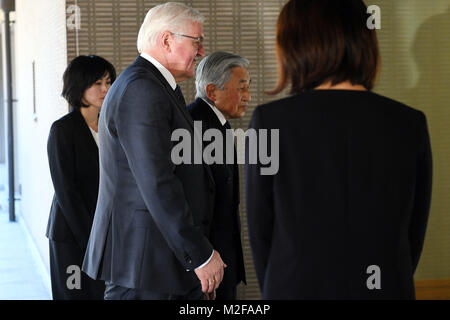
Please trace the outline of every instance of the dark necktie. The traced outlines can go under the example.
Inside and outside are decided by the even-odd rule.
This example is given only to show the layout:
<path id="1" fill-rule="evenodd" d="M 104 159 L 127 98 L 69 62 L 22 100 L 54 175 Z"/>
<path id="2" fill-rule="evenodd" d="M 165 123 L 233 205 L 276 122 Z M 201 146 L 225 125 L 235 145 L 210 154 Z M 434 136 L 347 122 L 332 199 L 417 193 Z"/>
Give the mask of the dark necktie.
<path id="1" fill-rule="evenodd" d="M 175 90 L 174 92 L 179 101 L 185 106 L 186 104 L 185 100 L 180 87 L 181 86 L 177 85 Z"/>
<path id="2" fill-rule="evenodd" d="M 225 129 L 231 129 L 230 123 L 227 121 L 226 122 L 223 126 Z"/>

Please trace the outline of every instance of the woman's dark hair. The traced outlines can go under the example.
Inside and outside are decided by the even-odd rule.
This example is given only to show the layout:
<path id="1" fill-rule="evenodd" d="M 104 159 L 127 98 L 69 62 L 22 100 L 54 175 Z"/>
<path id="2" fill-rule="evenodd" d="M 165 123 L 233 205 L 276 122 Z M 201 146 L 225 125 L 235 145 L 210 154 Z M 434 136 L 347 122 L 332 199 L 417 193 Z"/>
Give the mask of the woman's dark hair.
<path id="1" fill-rule="evenodd" d="M 279 72 L 279 77 L 276 88 L 268 94 L 277 94 L 286 88 L 289 82 L 292 84 L 291 93 L 297 93 L 313 89 L 318 86 L 329 81 L 334 85 L 344 81 L 350 81 L 355 85 L 362 85 L 369 90 L 373 88 L 380 60 L 376 31 L 368 29 L 367 22 L 369 16 L 366 5 L 360 0 L 290 0 L 283 8 L 278 18 L 276 36 L 276 44 Z"/>
<path id="2" fill-rule="evenodd" d="M 67 67 L 63 76 L 63 86 L 62 95 L 73 109 L 79 109 L 87 106 L 82 103 L 82 98 L 85 90 L 92 86 L 95 82 L 103 77 L 107 74 L 109 74 L 112 84 L 116 78 L 116 72 L 114 66 L 104 58 L 93 55 L 86 56 L 80 55 L 72 60 Z"/>

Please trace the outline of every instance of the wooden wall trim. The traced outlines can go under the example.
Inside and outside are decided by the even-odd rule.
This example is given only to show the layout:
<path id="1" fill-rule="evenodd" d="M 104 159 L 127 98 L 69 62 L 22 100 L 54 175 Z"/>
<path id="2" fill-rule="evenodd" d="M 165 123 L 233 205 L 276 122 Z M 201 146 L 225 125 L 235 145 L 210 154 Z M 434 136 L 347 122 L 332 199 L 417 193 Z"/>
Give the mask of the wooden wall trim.
<path id="1" fill-rule="evenodd" d="M 416 300 L 450 300 L 450 279 L 437 279 L 435 280 L 419 280 L 415 281 L 416 295 Z"/>

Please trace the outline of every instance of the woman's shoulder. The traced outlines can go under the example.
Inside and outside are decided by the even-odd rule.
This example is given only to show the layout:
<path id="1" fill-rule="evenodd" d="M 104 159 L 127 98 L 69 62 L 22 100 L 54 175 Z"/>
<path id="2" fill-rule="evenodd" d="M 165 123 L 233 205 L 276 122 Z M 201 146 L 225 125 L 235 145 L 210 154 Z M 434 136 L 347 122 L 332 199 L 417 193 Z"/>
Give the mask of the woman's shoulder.
<path id="1" fill-rule="evenodd" d="M 293 107 L 297 111 L 313 109 L 317 111 L 318 107 L 324 107 L 328 106 L 335 108 L 340 106 L 344 107 L 369 108 L 373 108 L 389 110 L 403 114 L 408 114 L 416 116 L 422 116 L 423 112 L 394 99 L 371 91 L 334 90 L 314 90 L 296 94 L 259 105 L 254 111 L 260 113 L 269 114 L 274 112 L 279 113 L 285 111 L 290 111 Z"/>
<path id="2" fill-rule="evenodd" d="M 400 112 L 407 113 L 415 115 L 423 115 L 423 112 L 398 100 L 373 92 L 369 92 L 371 93 L 371 98 L 375 102 L 381 105 L 383 105 L 389 108 L 397 110 Z"/>
<path id="3" fill-rule="evenodd" d="M 293 95 L 285 97 L 264 103 L 257 106 L 254 110 L 251 116 L 251 123 L 258 123 L 263 122 L 267 125 L 272 124 L 270 125 L 279 126 L 288 118 L 292 119 L 301 116 L 303 108 L 308 104 L 305 100 L 306 97 L 302 94 L 297 95 Z"/>
<path id="4" fill-rule="evenodd" d="M 299 95 L 293 95 L 274 100 L 258 105 L 255 109 L 255 112 L 261 112 L 265 113 L 269 112 L 275 112 L 273 111 L 279 112 L 281 107 L 283 109 L 288 108 L 294 106 L 298 106 L 302 99 L 303 99 L 303 95 L 301 94 Z"/>
<path id="5" fill-rule="evenodd" d="M 318 103 L 328 102 L 326 101 L 332 102 L 341 94 L 342 90 L 340 92 L 333 90 L 313 90 L 299 93 L 295 93 L 288 96 L 284 97 L 262 104 L 257 108 L 262 110 L 260 111 L 266 110 L 268 111 L 274 108 L 286 108 L 295 107 L 297 108 L 303 106 L 314 105 Z"/>
<path id="6" fill-rule="evenodd" d="M 79 125 L 82 116 L 80 112 L 76 110 L 71 111 L 52 123 L 50 130 L 50 137 L 55 135 L 62 136 L 67 138 L 73 135 L 74 132 Z"/>
<path id="7" fill-rule="evenodd" d="M 77 122 L 78 122 L 79 118 L 81 115 L 79 111 L 75 110 L 74 110 L 69 111 L 69 112 L 53 122 L 52 127 L 64 128 L 65 127 L 70 126 Z"/>

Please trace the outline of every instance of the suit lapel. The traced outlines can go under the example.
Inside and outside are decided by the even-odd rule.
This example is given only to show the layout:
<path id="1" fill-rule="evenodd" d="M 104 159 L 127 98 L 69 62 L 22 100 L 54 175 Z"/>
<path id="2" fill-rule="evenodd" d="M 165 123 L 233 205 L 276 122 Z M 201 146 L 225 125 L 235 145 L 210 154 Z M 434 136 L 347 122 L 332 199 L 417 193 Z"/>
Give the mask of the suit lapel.
<path id="1" fill-rule="evenodd" d="M 223 139 L 224 147 L 226 144 L 225 140 L 226 138 L 226 130 L 220 121 L 217 116 L 208 104 L 202 99 L 199 98 L 194 102 L 198 104 L 198 107 L 201 113 L 203 114 L 202 119 L 206 119 L 207 122 L 203 129 L 206 130 L 210 128 L 218 129 L 222 132 L 224 141 Z M 234 164 L 226 164 L 226 167 L 230 176 L 233 176 L 233 180 L 236 182 L 239 178 L 238 177 L 237 152 L 234 145 Z M 237 192 L 239 192 L 239 185 L 237 185 Z M 226 157 L 224 153 L 224 162 Z M 239 204 L 239 199 L 237 199 L 237 200 Z M 236 185 L 235 188 L 236 190 Z"/>
<path id="2" fill-rule="evenodd" d="M 182 102 L 177 96 L 175 92 L 167 81 L 158 69 L 151 63 L 145 59 L 140 56 L 138 56 L 135 63 L 142 65 L 154 75 L 160 81 L 162 86 L 164 87 L 168 94 L 172 102 L 176 105 L 177 109 L 181 112 L 189 124 L 193 130 L 193 122 L 192 118 L 186 109 L 186 105 L 182 103 Z"/>
<path id="3" fill-rule="evenodd" d="M 221 132 L 225 132 L 223 126 L 217 116 L 211 108 L 203 99 L 197 97 L 196 104 L 197 102 L 201 111 L 205 116 L 204 118 L 206 118 L 208 122 L 208 128 L 215 128 L 221 130 Z"/>
<path id="4" fill-rule="evenodd" d="M 86 144 L 86 145 L 91 153 L 94 154 L 97 159 L 97 163 L 98 161 L 98 154 L 99 152 L 97 144 L 89 128 L 80 111 L 74 110 L 75 115 L 74 116 L 76 120 L 77 127 L 79 128 L 80 132 L 80 137 Z"/>
<path id="5" fill-rule="evenodd" d="M 186 105 L 181 102 L 181 99 L 178 98 L 175 92 L 167 81 L 158 69 L 151 63 L 145 59 L 140 56 L 138 56 L 135 61 L 135 63 L 141 65 L 154 75 L 161 83 L 162 86 L 164 87 L 173 103 L 174 103 L 180 112 L 181 112 L 191 128 L 195 138 L 194 122 L 192 118 L 187 110 Z M 208 165 L 207 165 L 202 161 L 203 165 L 206 170 L 210 180 L 214 184 L 214 179 L 211 170 Z M 202 137 L 197 137 L 201 143 L 203 142 Z"/>
<path id="6" fill-rule="evenodd" d="M 202 100 L 204 99 L 197 98 L 194 103 L 199 104 L 199 107 L 202 113 L 206 113 L 207 122 L 202 121 L 202 128 L 203 132 L 201 132 L 202 136 L 204 132 L 205 131 L 211 128 L 214 128 L 214 120 L 208 112 L 208 108 L 211 112 L 213 112 L 209 106 Z M 203 161 L 203 164 L 206 169 L 211 180 L 214 182 L 214 178 L 210 166 L 208 165 Z M 204 150 L 203 145 L 203 139 L 201 139 L 202 151 L 202 155 Z M 217 120 L 218 122 L 218 120 L 214 113 L 213 115 Z"/>
<path id="7" fill-rule="evenodd" d="M 201 106 L 202 110 L 205 114 L 209 122 L 211 128 L 216 128 L 220 130 L 223 134 L 224 138 L 224 146 L 225 144 L 226 130 L 220 121 L 217 116 L 208 104 L 201 99 Z M 239 168 L 237 162 L 237 152 L 235 144 L 234 147 L 234 164 L 227 164 L 226 167 L 228 168 L 229 172 L 233 177 L 234 189 L 233 187 L 236 205 L 240 203 L 239 194 Z"/>

